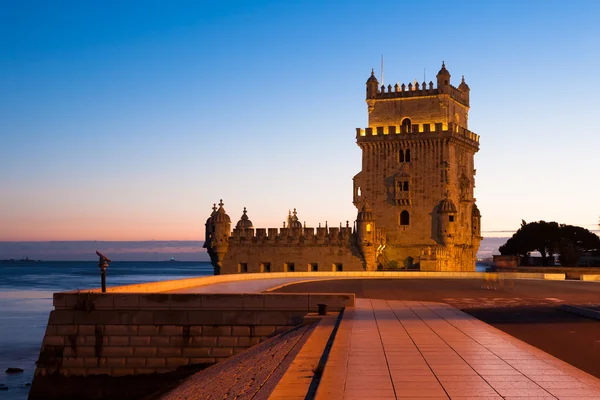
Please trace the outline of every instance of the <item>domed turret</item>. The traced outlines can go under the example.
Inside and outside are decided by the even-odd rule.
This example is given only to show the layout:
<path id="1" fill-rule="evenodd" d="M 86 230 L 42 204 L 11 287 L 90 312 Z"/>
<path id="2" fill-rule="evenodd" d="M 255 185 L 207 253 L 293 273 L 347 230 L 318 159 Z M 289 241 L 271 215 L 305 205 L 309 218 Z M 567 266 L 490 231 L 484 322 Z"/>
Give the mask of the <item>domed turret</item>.
<path id="1" fill-rule="evenodd" d="M 449 72 L 446 68 L 444 61 L 440 70 L 436 76 L 437 80 L 437 85 L 438 89 L 443 91 L 445 88 L 450 86 L 450 78 L 451 76 Z"/>
<path id="2" fill-rule="evenodd" d="M 209 248 L 212 242 L 213 236 L 213 234 L 215 230 L 214 222 L 214 218 L 216 214 L 217 209 L 216 204 L 213 204 L 212 212 L 211 213 L 205 224 L 205 239 L 203 247 L 205 248 Z"/>
<path id="3" fill-rule="evenodd" d="M 479 209 L 475 203 L 473 203 L 472 210 L 472 217 L 475 218 L 480 218 L 481 216 L 480 210 Z"/>
<path id="4" fill-rule="evenodd" d="M 295 208 L 294 207 L 293 215 L 290 213 L 288 217 L 288 228 L 293 229 L 302 229 L 302 224 L 299 220 L 297 216 L 297 212 Z"/>
<path id="5" fill-rule="evenodd" d="M 375 76 L 374 71 L 373 69 L 371 75 L 368 79 L 366 83 L 366 95 L 367 99 L 375 98 L 377 94 L 378 88 L 378 81 L 376 77 Z"/>
<path id="6" fill-rule="evenodd" d="M 253 228 L 253 224 L 252 223 L 249 219 L 247 215 L 247 211 L 245 206 L 243 212 L 243 214 L 240 219 L 236 225 L 237 230 L 238 229 L 242 229 Z"/>
<path id="7" fill-rule="evenodd" d="M 441 244 L 446 245 L 454 243 L 456 219 L 457 209 L 453 201 L 448 198 L 446 198 L 439 202 L 437 209 L 438 213 L 438 222 L 440 231 L 439 234 L 439 240 Z"/>
<path id="8" fill-rule="evenodd" d="M 443 200 L 438 204 L 438 212 L 441 213 L 457 213 L 457 209 L 454 203 L 451 199 L 447 198 Z"/>
<path id="9" fill-rule="evenodd" d="M 458 87 L 458 89 L 464 92 L 466 92 L 470 91 L 470 89 L 468 85 L 466 84 L 465 79 L 463 74 L 462 78 L 461 83 Z"/>
<path id="10" fill-rule="evenodd" d="M 222 199 L 219 204 L 219 207 L 214 216 L 213 219 L 215 223 L 231 223 L 231 219 L 230 218 L 226 213 L 223 207 L 224 203 L 223 204 Z"/>
<path id="11" fill-rule="evenodd" d="M 372 210 L 366 198 L 361 209 L 358 213 L 356 225 L 356 239 L 358 247 L 363 257 L 365 268 L 367 270 L 376 270 L 376 256 L 375 233 L 375 224 L 373 217 Z"/>
<path id="12" fill-rule="evenodd" d="M 205 245 L 211 258 L 211 262 L 214 268 L 214 274 L 219 276 L 223 260 L 228 250 L 229 244 L 229 239 L 231 227 L 231 219 L 226 213 L 223 207 L 224 204 L 222 199 L 219 204 L 219 208 L 215 210 L 216 206 L 213 207 L 213 212 L 207 222 L 207 233 Z"/>
<path id="13" fill-rule="evenodd" d="M 361 222 L 364 221 L 373 221 L 372 210 L 367 200 L 366 199 L 361 210 L 358 214 L 357 217 L 357 221 Z"/>
<path id="14" fill-rule="evenodd" d="M 464 99 L 466 100 L 467 104 L 469 104 L 470 90 L 469 86 L 465 83 L 464 74 L 462 77 L 461 83 L 458 87 L 459 91 L 461 91 L 463 94 Z"/>

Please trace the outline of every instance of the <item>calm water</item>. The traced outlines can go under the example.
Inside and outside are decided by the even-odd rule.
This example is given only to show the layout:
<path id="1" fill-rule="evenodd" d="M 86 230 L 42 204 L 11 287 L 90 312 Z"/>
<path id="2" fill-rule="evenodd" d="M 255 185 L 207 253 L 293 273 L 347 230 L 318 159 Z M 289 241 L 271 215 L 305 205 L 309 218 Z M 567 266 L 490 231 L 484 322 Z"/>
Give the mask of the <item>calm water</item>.
<path id="1" fill-rule="evenodd" d="M 97 262 L 86 262 L 0 263 L 0 386 L 5 385 L 10 390 L 0 390 L 0 400 L 26 399 L 29 390 L 25 385 L 32 382 L 36 361 L 52 304 L 52 293 L 67 290 L 96 288 L 100 286 L 100 276 Z M 107 286 L 113 286 L 190 277 L 212 275 L 212 266 L 207 262 L 112 262 L 107 271 Z M 7 376 L 4 371 L 10 367 L 23 368 L 25 373 Z"/>

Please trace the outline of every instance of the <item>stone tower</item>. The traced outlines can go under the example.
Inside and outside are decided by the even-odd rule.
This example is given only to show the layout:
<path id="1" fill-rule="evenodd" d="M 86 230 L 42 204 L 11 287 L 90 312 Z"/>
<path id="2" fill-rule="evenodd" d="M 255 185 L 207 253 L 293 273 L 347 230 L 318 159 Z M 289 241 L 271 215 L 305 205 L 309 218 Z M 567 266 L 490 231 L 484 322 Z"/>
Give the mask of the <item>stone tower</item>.
<path id="1" fill-rule="evenodd" d="M 361 212 L 368 198 L 374 224 L 386 231 L 386 246 L 377 256 L 377 265 L 384 268 L 420 267 L 423 271 L 474 271 L 480 240 L 480 214 L 473 195 L 475 171 L 474 156 L 479 148 L 479 136 L 468 130 L 469 95 L 470 90 L 464 79 L 457 88 L 450 84 L 451 75 L 443 63 L 437 77 L 437 86 L 430 82 L 389 85 L 380 87 L 373 71 L 366 83 L 366 99 L 369 117 L 368 129 L 357 129 L 357 143 L 362 151 L 362 170 L 354 178 L 354 204 Z"/>

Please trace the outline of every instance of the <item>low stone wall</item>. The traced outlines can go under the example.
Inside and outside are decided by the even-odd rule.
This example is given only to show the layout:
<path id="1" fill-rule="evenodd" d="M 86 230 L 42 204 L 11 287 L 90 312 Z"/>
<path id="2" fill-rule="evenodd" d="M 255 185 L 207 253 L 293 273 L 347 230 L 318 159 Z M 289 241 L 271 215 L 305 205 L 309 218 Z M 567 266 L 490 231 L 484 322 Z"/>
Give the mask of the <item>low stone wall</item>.
<path id="1" fill-rule="evenodd" d="M 348 271 L 346 272 L 293 272 L 271 273 L 250 273 L 232 274 L 182 279 L 112 287 L 107 288 L 107 293 L 152 293 L 173 291 L 193 287 L 211 285 L 217 283 L 253 280 L 261 280 L 278 278 L 307 277 L 336 279 L 351 278 L 431 278 L 436 279 L 449 278 L 484 279 L 487 272 L 437 272 L 415 271 Z M 522 273 L 509 272 L 512 279 L 540 279 L 561 280 L 565 279 L 565 273 L 528 272 Z M 100 289 L 92 289 L 91 292 L 100 293 Z"/>
<path id="2" fill-rule="evenodd" d="M 75 376 L 107 375 L 111 377 L 170 372 L 183 366 L 211 364 L 244 350 L 268 337 L 302 323 L 306 314 L 317 311 L 317 304 L 327 304 L 330 311 L 339 311 L 345 307 L 354 306 L 355 294 L 283 294 L 279 293 L 251 294 L 168 294 L 68 292 L 54 294 L 54 309 L 51 313 L 36 369 L 36 377 L 53 375 L 66 377 Z"/>
<path id="3" fill-rule="evenodd" d="M 581 280 L 586 281 L 593 281 L 600 282 L 600 274 L 587 274 L 585 275 L 581 275 Z"/>

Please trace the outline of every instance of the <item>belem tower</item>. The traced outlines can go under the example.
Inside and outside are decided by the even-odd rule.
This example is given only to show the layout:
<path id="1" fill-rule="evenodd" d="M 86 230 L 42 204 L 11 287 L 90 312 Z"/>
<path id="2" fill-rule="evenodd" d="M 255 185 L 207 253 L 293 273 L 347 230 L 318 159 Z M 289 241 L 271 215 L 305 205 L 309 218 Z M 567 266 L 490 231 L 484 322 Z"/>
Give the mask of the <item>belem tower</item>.
<path id="1" fill-rule="evenodd" d="M 381 86 L 373 72 L 366 82 L 366 100 L 368 111 L 368 128 L 356 130 L 356 141 L 362 152 L 362 170 L 353 177 L 353 202 L 358 211 L 355 221 L 338 227 L 307 227 L 300 222 L 296 212 L 290 212 L 282 228 L 254 228 L 245 209 L 233 230 L 222 200 L 206 221 L 205 244 L 216 274 L 267 272 L 368 271 L 382 269 L 419 269 L 423 271 L 474 271 L 477 252 L 482 238 L 480 228 L 481 216 L 474 197 L 474 156 L 479 148 L 479 136 L 468 130 L 468 118 L 470 89 L 463 78 L 458 87 L 451 86 L 449 73 L 443 62 L 434 88 L 434 82 Z"/>

